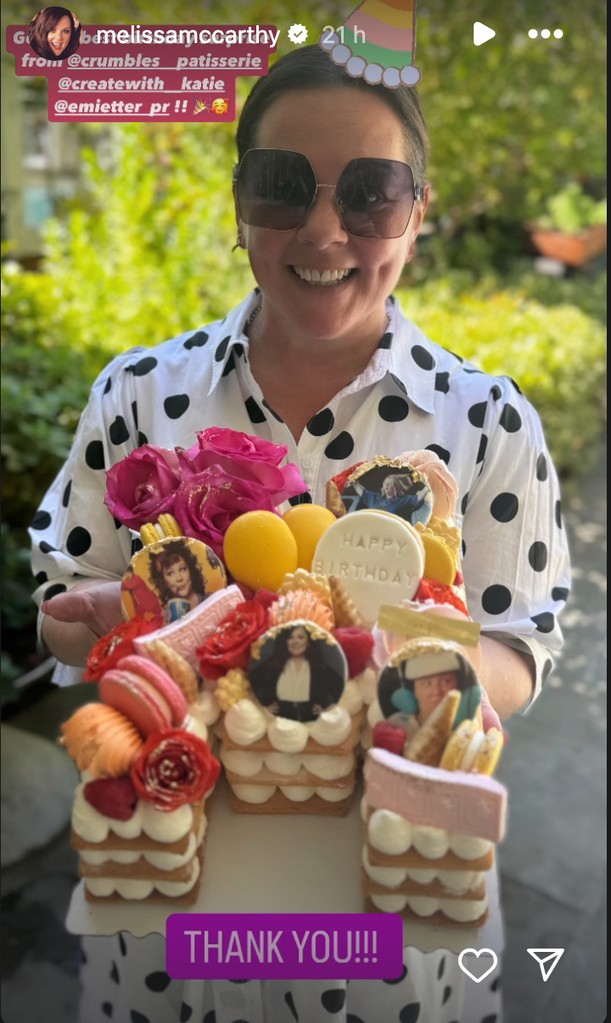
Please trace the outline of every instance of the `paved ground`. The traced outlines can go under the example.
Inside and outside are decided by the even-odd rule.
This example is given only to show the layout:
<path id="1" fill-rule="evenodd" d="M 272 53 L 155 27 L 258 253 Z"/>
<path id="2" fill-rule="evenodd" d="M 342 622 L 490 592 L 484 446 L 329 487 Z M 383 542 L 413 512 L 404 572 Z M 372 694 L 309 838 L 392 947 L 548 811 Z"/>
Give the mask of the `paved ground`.
<path id="1" fill-rule="evenodd" d="M 510 788 L 509 835 L 500 850 L 503 901 L 507 928 L 507 950 L 504 967 L 505 1023 L 602 1023 L 606 1016 L 606 918 L 605 859 L 606 707 L 605 584 L 606 460 L 602 459 L 598 470 L 587 479 L 567 508 L 566 521 L 573 551 L 575 586 L 564 620 L 567 644 L 562 663 L 530 713 L 509 722 L 510 740 L 498 775 Z M 3 725 L 4 759 L 2 806 L 13 815 L 2 824 L 8 840 L 3 849 L 2 890 L 3 1023 L 75 1023 L 80 959 L 79 940 L 65 931 L 63 923 L 77 875 L 76 857 L 68 845 L 68 807 L 74 778 L 59 767 L 49 743 L 29 742 L 22 734 L 55 740 L 60 722 L 88 698 L 86 685 L 50 692 Z M 530 947 L 563 947 L 567 950 L 551 978 L 544 984 L 537 964 L 525 951 Z M 21 766 L 25 758 L 33 777 L 54 772 L 40 804 L 29 800 Z M 29 825 L 22 827 L 24 813 Z"/>

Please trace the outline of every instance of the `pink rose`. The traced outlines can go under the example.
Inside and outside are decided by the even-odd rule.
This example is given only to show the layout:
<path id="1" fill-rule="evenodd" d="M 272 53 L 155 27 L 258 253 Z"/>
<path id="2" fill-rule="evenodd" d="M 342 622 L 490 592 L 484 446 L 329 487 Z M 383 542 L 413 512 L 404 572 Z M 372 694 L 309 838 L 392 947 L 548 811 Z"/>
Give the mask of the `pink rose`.
<path id="1" fill-rule="evenodd" d="M 185 534 L 206 543 L 222 559 L 224 534 L 233 520 L 245 512 L 256 510 L 275 511 L 274 502 L 264 487 L 255 481 L 240 479 L 217 467 L 211 467 L 183 482 L 176 492 L 173 513 Z"/>
<path id="2" fill-rule="evenodd" d="M 197 449 L 202 452 L 209 452 L 213 455 L 235 457 L 246 460 L 250 463 L 255 462 L 268 463 L 277 467 L 288 452 L 288 448 L 283 445 L 277 445 L 256 436 L 225 428 L 212 427 L 204 431 L 198 431 L 196 435 L 198 439 Z"/>
<path id="3" fill-rule="evenodd" d="M 279 505 L 289 497 L 304 492 L 307 488 L 296 465 L 292 462 L 280 468 L 279 464 L 289 451 L 286 446 L 274 444 L 258 437 L 233 430 L 213 427 L 197 433 L 199 443 L 181 454 L 181 466 L 186 479 L 192 470 L 201 472 L 213 466 L 241 479 L 255 482 L 264 487 L 273 505 Z"/>
<path id="4" fill-rule="evenodd" d="M 112 515 L 129 528 L 139 530 L 144 523 L 156 520 L 160 514 L 172 512 L 174 496 L 180 482 L 180 466 L 176 452 L 146 444 L 136 449 L 120 462 L 114 465 L 106 474 L 107 491 L 104 500 Z"/>

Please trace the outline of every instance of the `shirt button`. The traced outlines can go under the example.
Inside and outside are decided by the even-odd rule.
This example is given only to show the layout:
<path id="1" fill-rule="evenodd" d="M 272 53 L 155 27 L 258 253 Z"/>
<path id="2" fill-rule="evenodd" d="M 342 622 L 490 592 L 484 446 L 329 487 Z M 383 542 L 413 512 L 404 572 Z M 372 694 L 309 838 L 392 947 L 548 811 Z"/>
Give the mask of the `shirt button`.
<path id="1" fill-rule="evenodd" d="M 302 467 L 306 469 L 311 468 L 313 461 L 311 458 L 305 458 L 301 460 L 301 463 Z"/>

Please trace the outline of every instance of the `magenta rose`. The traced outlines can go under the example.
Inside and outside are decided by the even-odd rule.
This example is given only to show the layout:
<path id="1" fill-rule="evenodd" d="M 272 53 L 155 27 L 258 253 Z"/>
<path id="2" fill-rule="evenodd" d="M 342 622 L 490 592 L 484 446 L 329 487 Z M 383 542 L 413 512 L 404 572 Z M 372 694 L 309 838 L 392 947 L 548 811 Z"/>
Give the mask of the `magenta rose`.
<path id="1" fill-rule="evenodd" d="M 155 447 L 147 444 L 136 449 L 105 473 L 107 490 L 104 501 L 113 516 L 130 529 L 139 530 L 144 523 L 156 520 L 160 514 L 172 512 L 175 493 L 181 481 L 179 458 L 174 451 Z"/>
<path id="2" fill-rule="evenodd" d="M 298 468 L 293 462 L 280 468 L 279 464 L 289 451 L 286 446 L 274 444 L 258 437 L 229 429 L 213 427 L 197 433 L 198 444 L 180 454 L 182 471 L 185 478 L 193 471 L 200 473 L 210 467 L 217 467 L 240 479 L 255 482 L 264 487 L 273 505 L 278 505 L 290 497 L 304 492 L 307 488 Z"/>
<path id="3" fill-rule="evenodd" d="M 275 511 L 274 502 L 264 487 L 255 481 L 237 478 L 218 467 L 210 467 L 182 483 L 176 492 L 173 513 L 186 535 L 204 542 L 222 559 L 224 534 L 233 520 L 245 512 L 256 510 Z"/>
<path id="4" fill-rule="evenodd" d="M 196 435 L 198 440 L 197 450 L 210 453 L 214 456 L 233 457 L 246 460 L 251 463 L 256 462 L 267 463 L 277 467 L 288 452 L 288 448 L 283 445 L 276 445 L 257 436 L 225 428 L 212 427 L 204 431 L 198 431 Z"/>

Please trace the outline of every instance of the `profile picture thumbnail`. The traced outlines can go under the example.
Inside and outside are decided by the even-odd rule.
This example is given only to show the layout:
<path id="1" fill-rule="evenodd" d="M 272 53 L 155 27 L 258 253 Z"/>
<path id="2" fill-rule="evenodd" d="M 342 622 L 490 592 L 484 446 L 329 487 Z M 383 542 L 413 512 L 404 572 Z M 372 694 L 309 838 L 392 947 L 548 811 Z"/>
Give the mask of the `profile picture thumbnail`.
<path id="1" fill-rule="evenodd" d="M 78 49 L 81 39 L 81 24 L 76 15 L 65 7 L 51 6 L 43 9 L 31 20 L 28 32 L 28 41 L 35 53 L 39 56 L 48 60 L 60 61 L 69 57 Z"/>

